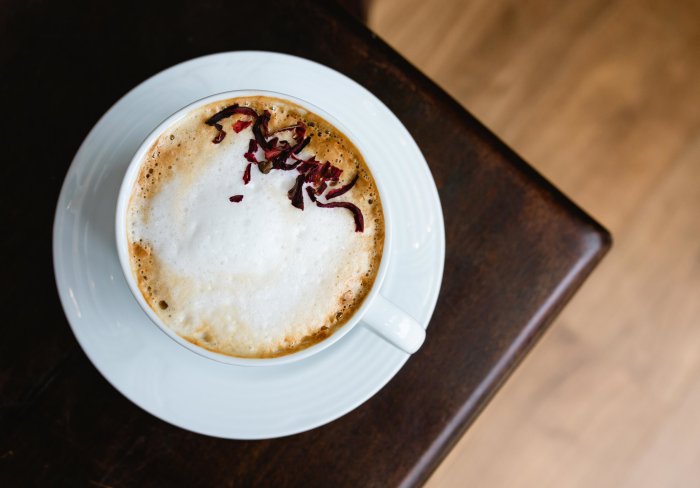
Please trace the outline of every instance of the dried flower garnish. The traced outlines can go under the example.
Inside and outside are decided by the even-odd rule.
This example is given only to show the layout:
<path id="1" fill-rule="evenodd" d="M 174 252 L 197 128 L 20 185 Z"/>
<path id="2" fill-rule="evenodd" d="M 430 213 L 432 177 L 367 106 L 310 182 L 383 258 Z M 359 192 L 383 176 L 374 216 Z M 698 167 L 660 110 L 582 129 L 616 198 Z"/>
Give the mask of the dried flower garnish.
<path id="1" fill-rule="evenodd" d="M 217 128 L 217 130 L 221 130 L 221 125 L 217 123 L 223 119 L 231 116 L 235 114 L 241 114 L 250 116 L 257 119 L 258 115 L 257 112 L 253 109 L 249 107 L 244 107 L 234 104 L 234 105 L 226 107 L 209 118 L 205 123 L 208 125 L 213 126 Z"/>
<path id="2" fill-rule="evenodd" d="M 265 155 L 265 159 L 272 160 L 278 156 L 283 152 L 283 150 L 279 148 L 271 148 L 264 151 Z"/>
<path id="3" fill-rule="evenodd" d="M 359 177 L 359 172 L 349 183 L 339 188 L 334 189 L 329 191 L 326 195 L 326 199 L 330 200 L 331 199 L 342 195 L 348 191 L 354 186 L 357 181 Z"/>
<path id="4" fill-rule="evenodd" d="M 312 187 L 310 186 L 306 186 L 305 188 L 309 197 L 313 203 L 317 201 L 316 195 Z"/>
<path id="5" fill-rule="evenodd" d="M 232 127 L 235 132 L 239 133 L 246 128 L 252 124 L 254 122 L 251 120 L 239 120 L 234 123 Z"/>
<path id="6" fill-rule="evenodd" d="M 300 174 L 301 173 L 305 173 L 310 170 L 310 169 L 315 168 L 318 164 L 317 160 L 316 162 L 313 156 L 306 160 L 301 162 L 301 163 L 297 168 Z"/>
<path id="7" fill-rule="evenodd" d="M 293 206 L 302 210 L 304 209 L 304 206 L 302 189 L 304 181 L 304 175 L 299 175 L 296 179 L 294 186 L 290 189 L 288 193 L 288 197 L 291 201 Z"/>
<path id="8" fill-rule="evenodd" d="M 364 232 L 364 221 L 362 213 L 359 208 L 355 205 L 349 202 L 337 202 L 323 203 L 318 200 L 315 202 L 318 207 L 325 208 L 345 208 L 351 211 L 355 220 L 356 232 Z"/>
<path id="9" fill-rule="evenodd" d="M 338 182 L 337 181 L 339 180 L 341 173 L 342 175 L 343 170 L 337 167 L 333 166 L 331 168 L 330 180 Z"/>
<path id="10" fill-rule="evenodd" d="M 271 132 L 269 128 L 271 113 L 266 110 L 260 115 L 250 107 L 242 107 L 236 104 L 221 110 L 207 120 L 206 124 L 215 127 L 218 131 L 212 142 L 218 144 L 225 138 L 226 133 L 219 121 L 235 114 L 250 116 L 251 120 L 238 120 L 232 124 L 233 131 L 239 133 L 251 125 L 254 138 L 249 141 L 248 151 L 243 155 L 248 162 L 243 173 L 243 181 L 246 186 L 250 182 L 252 165 L 256 164 L 261 173 L 267 174 L 274 169 L 286 171 L 296 169 L 299 173 L 292 188 L 288 192 L 288 197 L 294 207 L 304 210 L 304 188 L 311 201 L 321 208 L 345 208 L 353 214 L 356 232 L 364 232 L 364 220 L 361 210 L 351 202 L 321 202 L 316 197 L 324 194 L 329 186 L 336 187 L 343 170 L 328 161 L 321 163 L 313 155 L 304 160 L 297 155 L 311 142 L 311 136 L 306 136 L 307 127 L 301 120 L 295 124 L 279 128 Z M 340 196 L 351 190 L 359 178 L 358 174 L 348 184 L 331 190 L 326 193 L 326 200 Z M 292 143 L 275 134 L 292 131 Z M 244 195 L 232 195 L 229 200 L 236 203 L 242 201 Z M 260 148 L 263 152 L 265 160 L 259 161 L 256 154 Z M 292 163 L 286 163 L 291 157 Z"/>
<path id="11" fill-rule="evenodd" d="M 331 163 L 327 161 L 323 168 L 323 177 L 326 181 L 332 178 L 332 174 L 333 174 L 332 168 L 334 168 L 334 166 L 330 164 Z"/>
<path id="12" fill-rule="evenodd" d="M 226 132 L 222 129 L 218 131 L 216 135 L 212 140 L 212 141 L 214 144 L 218 144 L 225 138 L 226 134 Z"/>
<path id="13" fill-rule="evenodd" d="M 269 111 L 266 110 L 263 114 L 257 118 L 255 123 L 253 127 L 253 132 L 255 139 L 262 149 L 265 150 L 271 148 L 266 138 L 268 135 L 268 124 L 271 116 Z"/>
<path id="14" fill-rule="evenodd" d="M 298 144 L 298 146 L 293 150 L 293 154 L 299 154 L 309 143 L 311 139 L 310 135 L 309 137 L 304 138 L 302 142 Z"/>
<path id="15" fill-rule="evenodd" d="M 254 139 L 250 139 L 249 143 L 248 152 L 244 153 L 244 155 L 245 159 L 252 163 L 258 163 L 258 161 L 255 155 L 258 149 L 258 145 L 256 141 Z"/>
<path id="16" fill-rule="evenodd" d="M 205 123 L 210 126 L 214 126 L 218 132 L 212 141 L 213 143 L 218 144 L 226 137 L 226 133 L 223 129 L 222 125 L 217 122 L 223 119 L 229 117 L 235 114 L 241 114 L 251 116 L 257 119 L 257 112 L 249 107 L 242 107 L 237 104 L 225 108 L 220 111 L 208 119 Z"/>
<path id="17" fill-rule="evenodd" d="M 252 163 L 248 163 L 248 164 L 245 169 L 243 177 L 244 185 L 246 185 L 250 182 L 251 176 L 251 169 Z"/>
<path id="18" fill-rule="evenodd" d="M 306 172 L 305 181 L 314 184 L 318 184 L 321 178 L 322 165 L 316 164 L 310 169 Z"/>
<path id="19" fill-rule="evenodd" d="M 290 164 L 282 163 L 277 163 L 275 170 L 276 169 L 281 169 L 279 170 L 287 171 L 295 169 L 301 164 L 301 161 L 294 161 L 296 162 Z M 278 160 L 279 162 L 279 157 Z"/>

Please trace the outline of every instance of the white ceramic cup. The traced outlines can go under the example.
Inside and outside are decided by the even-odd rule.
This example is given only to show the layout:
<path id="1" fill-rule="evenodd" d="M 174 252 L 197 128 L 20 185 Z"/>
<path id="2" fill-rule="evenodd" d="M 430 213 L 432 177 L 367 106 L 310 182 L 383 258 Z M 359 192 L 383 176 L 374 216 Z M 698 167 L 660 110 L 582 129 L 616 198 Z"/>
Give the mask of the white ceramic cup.
<path id="1" fill-rule="evenodd" d="M 281 93 L 256 90 L 237 90 L 217 94 L 201 99 L 181 109 L 168 118 L 152 131 L 136 152 L 127 169 L 119 192 L 116 211 L 116 243 L 120 262 L 131 292 L 150 319 L 167 335 L 185 348 L 207 358 L 228 364 L 254 366 L 283 364 L 308 357 L 325 349 L 338 341 L 360 323 L 369 327 L 392 344 L 408 353 L 413 353 L 419 349 L 425 338 L 425 330 L 411 317 L 381 295 L 380 290 L 388 269 L 391 251 L 392 221 L 391 210 L 380 180 L 376 172 L 372 172 L 382 204 L 385 224 L 385 236 L 382 258 L 373 286 L 360 306 L 346 323 L 327 338 L 314 345 L 288 355 L 272 358 L 241 358 L 213 352 L 189 342 L 181 337 L 164 324 L 147 303 L 140 291 L 130 265 L 127 234 L 126 217 L 129 202 L 144 156 L 161 134 L 191 111 L 210 103 L 225 99 L 249 96 L 265 96 L 286 99 L 320 116 L 345 134 L 362 154 L 366 154 L 360 142 L 335 118 L 320 108 L 300 99 Z M 372 169 L 373 161 L 366 160 L 368 167 Z"/>

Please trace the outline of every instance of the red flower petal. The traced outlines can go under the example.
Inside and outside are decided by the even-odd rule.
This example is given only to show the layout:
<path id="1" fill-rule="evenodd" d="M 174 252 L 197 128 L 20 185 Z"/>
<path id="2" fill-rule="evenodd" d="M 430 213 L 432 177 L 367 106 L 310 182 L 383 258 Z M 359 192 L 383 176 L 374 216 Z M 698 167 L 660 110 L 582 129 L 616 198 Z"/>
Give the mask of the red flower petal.
<path id="1" fill-rule="evenodd" d="M 235 132 L 239 133 L 246 128 L 252 124 L 254 122 L 251 120 L 239 120 L 234 123 L 232 127 Z"/>
<path id="2" fill-rule="evenodd" d="M 225 108 L 220 111 L 208 119 L 205 123 L 216 128 L 218 132 L 212 142 L 216 144 L 220 143 L 226 135 L 221 124 L 217 123 L 223 119 L 229 117 L 235 114 L 241 114 L 248 115 L 257 119 L 259 114 L 249 107 L 241 107 L 236 104 Z"/>
<path id="3" fill-rule="evenodd" d="M 205 122 L 207 125 L 214 126 L 221 131 L 219 121 L 225 118 L 227 118 L 235 114 L 241 114 L 250 116 L 257 119 L 258 115 L 256 111 L 249 107 L 242 107 L 236 104 L 226 107 L 211 117 Z"/>
<path id="4" fill-rule="evenodd" d="M 320 179 L 320 175 L 322 167 L 320 165 L 316 165 L 307 172 L 305 176 L 305 181 L 308 182 L 316 184 L 318 183 Z"/>
<path id="5" fill-rule="evenodd" d="M 327 187 L 327 184 L 324 180 L 316 189 L 315 193 L 318 195 L 322 195 L 324 191 L 325 191 Z"/>
<path id="6" fill-rule="evenodd" d="M 343 171 L 343 170 L 337 167 L 333 166 L 332 166 L 331 170 L 330 179 L 334 181 L 338 180 Z"/>
<path id="7" fill-rule="evenodd" d="M 252 163 L 248 163 L 248 164 L 245 169 L 244 173 L 243 178 L 244 185 L 246 185 L 250 182 L 251 176 L 251 169 Z"/>
<path id="8" fill-rule="evenodd" d="M 317 201 L 315 193 L 312 187 L 310 186 L 306 186 L 306 190 L 308 195 L 312 202 L 316 202 Z"/>
<path id="9" fill-rule="evenodd" d="M 304 139 L 293 148 L 293 154 L 299 154 L 309 143 L 311 139 L 310 135 Z"/>
<path id="10" fill-rule="evenodd" d="M 310 170 L 316 167 L 319 163 L 315 161 L 313 156 L 306 160 L 301 163 L 297 169 L 300 173 L 306 173 Z"/>
<path id="11" fill-rule="evenodd" d="M 299 175 L 296 179 L 294 186 L 290 189 L 288 193 L 288 197 L 291 201 L 293 206 L 302 210 L 304 209 L 304 206 L 302 189 L 304 181 L 304 175 Z"/>
<path id="12" fill-rule="evenodd" d="M 258 144 L 255 139 L 250 139 L 249 142 L 248 152 L 244 153 L 244 156 L 246 160 L 253 163 L 257 163 L 258 161 L 255 155 L 258 149 Z"/>
<path id="13" fill-rule="evenodd" d="M 334 189 L 329 191 L 326 196 L 326 199 L 330 200 L 331 199 L 340 196 L 348 191 L 354 186 L 357 181 L 359 177 L 359 172 L 349 183 L 339 188 Z"/>
<path id="14" fill-rule="evenodd" d="M 315 201 L 317 206 L 323 208 L 345 208 L 349 210 L 353 213 L 356 228 L 355 229 L 356 232 L 364 232 L 364 221 L 362 213 L 359 208 L 355 205 L 349 202 L 337 202 L 323 203 L 319 201 Z"/>
<path id="15" fill-rule="evenodd" d="M 280 163 L 278 163 L 276 169 L 280 169 L 286 171 L 288 171 L 297 168 L 301 163 L 302 162 L 298 160 L 290 164 Z M 279 157 L 278 160 L 280 159 Z"/>
<path id="16" fill-rule="evenodd" d="M 264 151 L 265 153 L 265 158 L 269 160 L 271 160 L 278 156 L 282 151 L 281 149 L 273 148 L 272 149 L 268 149 Z"/>
<path id="17" fill-rule="evenodd" d="M 219 144 L 225 138 L 226 134 L 226 132 L 222 129 L 220 129 L 217 133 L 215 137 L 212 139 L 212 143 L 217 144 Z"/>
<path id="18" fill-rule="evenodd" d="M 244 197 L 243 195 L 234 195 L 229 197 L 229 201 L 233 203 L 238 203 L 242 201 Z"/>
<path id="19" fill-rule="evenodd" d="M 268 125 L 271 115 L 269 111 L 265 111 L 262 115 L 258 117 L 253 127 L 253 132 L 255 139 L 262 149 L 266 150 L 271 148 L 271 146 L 266 139 L 268 136 Z"/>

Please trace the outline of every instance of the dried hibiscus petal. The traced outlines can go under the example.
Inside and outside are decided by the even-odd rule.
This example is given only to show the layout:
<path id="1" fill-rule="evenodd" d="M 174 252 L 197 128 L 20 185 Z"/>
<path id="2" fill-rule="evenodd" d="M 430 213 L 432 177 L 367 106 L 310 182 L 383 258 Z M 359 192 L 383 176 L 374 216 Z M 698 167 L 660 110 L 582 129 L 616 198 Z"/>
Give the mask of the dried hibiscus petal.
<path id="1" fill-rule="evenodd" d="M 297 170 L 301 173 L 306 173 L 310 170 L 314 168 L 318 165 L 318 162 L 314 160 L 313 156 L 308 159 L 304 161 L 298 166 Z"/>
<path id="2" fill-rule="evenodd" d="M 269 159 L 272 161 L 273 168 L 276 169 L 281 169 L 284 164 L 284 161 L 286 161 L 286 156 L 284 152 L 282 152 Z"/>
<path id="3" fill-rule="evenodd" d="M 290 164 L 286 164 L 286 162 L 289 157 L 290 153 L 290 148 L 282 151 L 277 155 L 271 158 L 273 164 L 273 168 L 282 170 L 286 171 L 291 170 L 297 168 L 301 164 L 301 160 L 296 160 Z"/>
<path id="4" fill-rule="evenodd" d="M 305 181 L 308 182 L 313 182 L 315 185 L 320 179 L 321 167 L 320 165 L 316 165 L 307 172 L 305 176 Z"/>
<path id="5" fill-rule="evenodd" d="M 244 197 L 243 195 L 234 195 L 229 197 L 229 201 L 233 203 L 238 203 L 242 201 Z"/>
<path id="6" fill-rule="evenodd" d="M 220 144 L 218 143 L 222 142 L 226 135 L 226 132 L 222 129 L 220 129 L 217 133 L 215 137 L 212 139 L 212 143 L 216 144 Z"/>
<path id="7" fill-rule="evenodd" d="M 243 178 L 244 185 L 246 185 L 250 182 L 251 176 L 251 169 L 252 163 L 248 163 L 248 164 L 245 169 L 244 173 Z"/>
<path id="8" fill-rule="evenodd" d="M 348 191 L 354 186 L 357 181 L 359 177 L 359 172 L 349 183 L 339 188 L 334 189 L 329 191 L 326 196 L 326 199 L 331 199 L 342 195 Z"/>
<path id="9" fill-rule="evenodd" d="M 274 148 L 264 150 L 266 159 L 271 160 L 278 156 L 281 152 L 282 154 L 282 149 Z"/>
<path id="10" fill-rule="evenodd" d="M 305 138 L 298 144 L 293 148 L 293 154 L 299 154 L 309 143 L 311 139 L 311 137 L 310 136 Z"/>
<path id="11" fill-rule="evenodd" d="M 239 133 L 246 128 L 252 124 L 254 122 L 251 120 L 239 120 L 234 123 L 232 127 L 235 132 Z"/>
<path id="12" fill-rule="evenodd" d="M 294 130 L 294 135 L 293 137 L 296 143 L 292 148 L 292 152 L 296 154 L 307 145 L 309 141 L 305 139 L 306 131 L 306 126 L 303 122 L 299 122 L 296 124 L 278 129 L 268 134 L 271 135 L 285 131 Z M 286 147 L 290 146 L 289 142 L 285 141 L 281 141 L 280 144 Z"/>
<path id="13" fill-rule="evenodd" d="M 254 118 L 259 117 L 256 111 L 249 107 L 242 107 L 236 104 L 230 106 L 226 107 L 208 119 L 205 123 L 210 126 L 214 126 L 221 131 L 219 123 L 218 122 L 223 119 L 231 116 L 235 114 L 241 114 L 250 116 Z"/>
<path id="14" fill-rule="evenodd" d="M 291 201 L 293 206 L 302 210 L 304 209 L 304 206 L 302 189 L 304 181 L 304 175 L 299 175 L 296 179 L 294 186 L 290 189 L 288 193 L 288 197 Z"/>
<path id="15" fill-rule="evenodd" d="M 241 106 L 239 106 L 234 108 L 234 113 L 251 116 L 251 117 L 256 118 L 258 117 L 258 113 L 253 109 L 249 107 Z"/>
<path id="16" fill-rule="evenodd" d="M 210 126 L 214 126 L 218 132 L 212 142 L 218 144 L 226 137 L 226 133 L 223 129 L 222 125 L 217 122 L 223 119 L 229 117 L 235 114 L 242 114 L 251 116 L 257 119 L 259 114 L 249 107 L 241 107 L 236 104 L 225 108 L 220 111 L 208 119 L 205 123 Z M 234 129 L 235 131 L 235 124 Z"/>
<path id="17" fill-rule="evenodd" d="M 250 139 L 249 143 L 248 152 L 244 153 L 244 156 L 249 162 L 256 163 L 258 162 L 256 157 L 255 154 L 256 153 L 258 149 L 258 145 L 255 139 Z"/>
<path id="18" fill-rule="evenodd" d="M 322 195 L 323 193 L 327 188 L 327 184 L 324 180 L 316 189 L 315 193 L 318 195 Z"/>
<path id="19" fill-rule="evenodd" d="M 336 166 L 332 166 L 330 172 L 330 179 L 333 181 L 337 181 L 342 173 L 344 171 Z"/>
<path id="20" fill-rule="evenodd" d="M 266 139 L 268 135 L 268 125 L 271 115 L 269 111 L 265 111 L 262 115 L 257 118 L 255 123 L 253 126 L 253 132 L 255 139 L 260 146 L 263 150 L 270 149 L 271 146 Z"/>
<path id="21" fill-rule="evenodd" d="M 277 164 L 276 168 L 282 170 L 287 171 L 292 170 L 298 167 L 301 163 L 302 162 L 298 160 L 290 164 L 287 164 L 283 162 Z"/>
<path id="22" fill-rule="evenodd" d="M 351 211 L 355 220 L 356 232 L 364 232 L 364 219 L 361 210 L 355 205 L 349 202 L 337 202 L 323 203 L 317 200 L 315 203 L 318 207 L 325 208 L 345 208 Z"/>
<path id="23" fill-rule="evenodd" d="M 305 188 L 312 202 L 316 202 L 317 201 L 315 192 L 311 186 L 306 186 Z"/>

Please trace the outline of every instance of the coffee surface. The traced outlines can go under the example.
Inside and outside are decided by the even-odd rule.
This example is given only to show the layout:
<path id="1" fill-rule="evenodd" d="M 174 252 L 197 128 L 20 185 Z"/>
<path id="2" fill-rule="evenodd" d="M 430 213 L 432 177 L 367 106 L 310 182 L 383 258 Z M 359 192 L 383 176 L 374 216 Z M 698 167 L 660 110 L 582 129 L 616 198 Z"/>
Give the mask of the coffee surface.
<path id="1" fill-rule="evenodd" d="M 186 340 L 216 352 L 239 357 L 274 357 L 298 351 L 328 337 L 351 317 L 373 285 L 383 250 L 384 224 L 381 202 L 373 179 L 359 151 L 341 132 L 320 117 L 288 101 L 266 97 L 246 97 L 220 101 L 195 109 L 164 131 L 145 156 L 128 206 L 127 225 L 131 267 L 145 300 L 166 325 Z M 292 206 L 290 192 L 300 175 L 300 169 L 273 169 L 264 175 L 260 163 L 251 165 L 249 184 L 243 183 L 254 125 L 241 128 L 252 117 L 237 113 L 218 122 L 227 134 L 216 144 L 217 129 L 205 123 L 215 114 L 234 104 L 254 109 L 258 114 L 270 111 L 269 132 L 303 122 L 310 140 L 295 158 L 328 162 L 343 171 L 337 182 L 329 181 L 326 196 L 358 177 L 351 190 L 327 201 L 323 194 L 316 197 L 320 202 L 351 202 L 363 213 L 363 232 L 357 232 L 357 218 L 346 208 L 322 208 L 313 203 L 304 184 L 304 210 Z M 274 134 L 294 145 L 294 130 Z M 257 151 L 259 161 L 267 159 L 261 150 Z"/>

